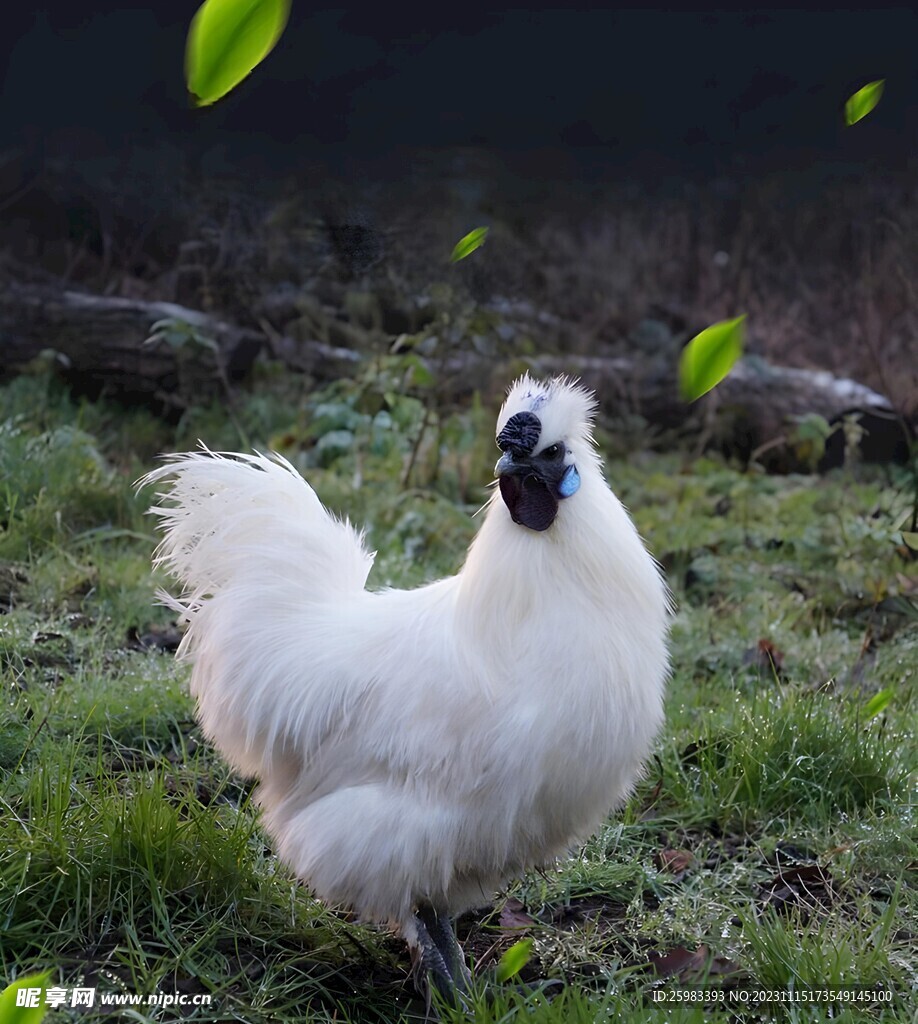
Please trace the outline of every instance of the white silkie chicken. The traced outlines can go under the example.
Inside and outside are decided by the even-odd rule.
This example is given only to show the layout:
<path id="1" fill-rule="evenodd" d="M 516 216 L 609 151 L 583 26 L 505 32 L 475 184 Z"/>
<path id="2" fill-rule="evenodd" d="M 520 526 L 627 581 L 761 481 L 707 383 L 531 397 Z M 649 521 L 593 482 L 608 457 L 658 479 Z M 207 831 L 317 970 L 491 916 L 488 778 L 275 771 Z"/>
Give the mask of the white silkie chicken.
<path id="1" fill-rule="evenodd" d="M 203 730 L 237 771 L 260 780 L 258 801 L 281 858 L 327 903 L 351 907 L 364 919 L 396 926 L 438 989 L 460 991 L 469 977 L 449 917 L 485 902 L 510 878 L 562 855 L 588 835 L 629 792 L 660 724 L 667 658 L 667 589 L 627 513 L 605 481 L 591 435 L 593 394 L 561 377 L 542 384 L 525 376 L 513 385 L 497 420 L 498 484 L 459 574 L 413 590 L 365 590 L 373 558 L 352 526 L 333 517 L 293 467 L 281 457 L 200 452 L 172 456 L 142 483 L 171 482 L 153 511 L 165 533 L 154 559 L 182 583 L 182 596 L 167 599 L 188 625 L 178 656 L 192 663 L 191 686 Z"/>

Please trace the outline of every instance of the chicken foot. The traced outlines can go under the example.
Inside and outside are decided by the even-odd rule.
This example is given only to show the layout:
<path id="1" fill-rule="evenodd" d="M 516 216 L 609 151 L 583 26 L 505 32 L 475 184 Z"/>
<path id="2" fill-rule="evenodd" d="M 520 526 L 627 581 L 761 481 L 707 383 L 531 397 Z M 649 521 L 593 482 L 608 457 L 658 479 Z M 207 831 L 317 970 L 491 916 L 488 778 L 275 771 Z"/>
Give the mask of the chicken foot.
<path id="1" fill-rule="evenodd" d="M 415 916 L 417 922 L 419 965 L 422 972 L 426 973 L 430 983 L 446 998 L 456 1005 L 460 1004 L 462 995 L 467 990 L 472 978 L 448 915 L 439 913 L 430 905 L 421 905 Z"/>

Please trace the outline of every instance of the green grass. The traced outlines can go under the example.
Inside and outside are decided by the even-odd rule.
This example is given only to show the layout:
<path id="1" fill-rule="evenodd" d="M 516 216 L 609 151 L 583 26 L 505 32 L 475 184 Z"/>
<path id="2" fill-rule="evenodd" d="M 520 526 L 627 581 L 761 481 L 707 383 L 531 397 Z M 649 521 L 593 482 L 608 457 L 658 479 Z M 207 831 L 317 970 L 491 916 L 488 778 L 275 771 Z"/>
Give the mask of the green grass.
<path id="1" fill-rule="evenodd" d="M 918 619 L 915 563 L 896 542 L 895 524 L 908 499 L 900 483 L 877 472 L 772 479 L 704 458 L 684 466 L 675 456 L 640 455 L 608 465 L 609 478 L 666 568 L 677 602 L 667 720 L 647 772 L 627 806 L 571 861 L 521 879 L 488 910 L 462 919 L 459 932 L 478 976 L 466 1010 L 441 1010 L 445 1021 L 512 1022 L 765 1020 L 906 1021 L 918 981 L 916 956 L 918 839 L 913 808 Z M 159 451 L 187 448 L 198 436 L 216 448 L 241 448 L 240 427 L 256 448 L 280 447 L 301 467 L 330 506 L 369 526 L 377 584 L 410 585 L 459 567 L 493 463 L 488 410 L 424 418 L 423 402 L 341 384 L 306 399 L 267 380 L 237 410 L 237 427 L 216 410 L 196 410 L 173 430 L 141 412 L 75 403 L 42 378 L 22 378 L 0 392 L 5 421 L 0 424 L 0 752 L 0 978 L 50 969 L 64 986 L 87 983 L 107 992 L 210 994 L 209 1007 L 122 1011 L 124 1020 L 395 1022 L 424 1019 L 401 943 L 315 903 L 275 859 L 260 830 L 250 791 L 200 739 L 182 674 L 155 643 L 171 616 L 154 605 L 149 559 L 155 538 L 132 483 Z M 889 1006 L 730 1005 L 730 993 L 757 988 L 791 990 L 864 985 L 898 990 Z M 523 936 L 533 938 L 533 955 L 519 978 L 536 989 L 525 993 L 493 979 L 500 954 Z M 679 991 L 680 983 L 719 991 L 707 1005 L 655 1001 Z M 888 687 L 893 697 L 881 714 L 867 716 L 870 696 Z M 86 1012 L 63 1009 L 48 1019 L 86 1020 Z M 663 978 L 648 966 L 662 957 Z"/>

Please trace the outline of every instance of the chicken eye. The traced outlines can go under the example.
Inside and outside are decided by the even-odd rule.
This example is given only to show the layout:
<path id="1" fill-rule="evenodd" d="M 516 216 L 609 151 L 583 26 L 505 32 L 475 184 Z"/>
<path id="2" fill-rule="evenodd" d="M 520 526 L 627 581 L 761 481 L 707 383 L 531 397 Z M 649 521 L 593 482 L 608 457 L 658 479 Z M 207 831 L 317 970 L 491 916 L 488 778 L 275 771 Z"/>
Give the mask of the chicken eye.
<path id="1" fill-rule="evenodd" d="M 554 460 L 561 456 L 563 452 L 563 445 L 556 443 L 542 451 L 542 456 L 550 460 Z"/>

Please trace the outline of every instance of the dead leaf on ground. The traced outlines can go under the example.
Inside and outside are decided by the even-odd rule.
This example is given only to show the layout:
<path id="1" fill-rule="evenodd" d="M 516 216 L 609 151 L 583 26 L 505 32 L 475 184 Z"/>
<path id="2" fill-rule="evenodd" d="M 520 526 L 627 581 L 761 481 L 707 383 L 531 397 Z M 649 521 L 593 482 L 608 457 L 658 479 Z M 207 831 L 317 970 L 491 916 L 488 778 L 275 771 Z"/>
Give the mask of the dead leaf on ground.
<path id="1" fill-rule="evenodd" d="M 600 897 L 572 898 L 568 903 L 554 909 L 550 918 L 554 925 L 575 930 L 581 927 L 586 922 L 592 922 L 606 929 L 618 926 L 627 913 L 627 906 L 623 903 Z"/>
<path id="2" fill-rule="evenodd" d="M 770 881 L 762 886 L 763 894 L 763 903 L 778 910 L 787 911 L 797 908 L 805 910 L 823 906 L 836 898 L 837 893 L 831 876 L 819 865 L 814 863 L 792 865 L 783 869 Z"/>
<path id="3" fill-rule="evenodd" d="M 736 962 L 724 957 L 712 956 L 708 946 L 700 945 L 693 951 L 681 945 L 664 953 L 650 953 L 649 959 L 652 970 L 660 977 L 677 978 L 680 982 L 689 984 L 713 976 L 728 977 L 742 973 L 742 969 Z"/>
<path id="4" fill-rule="evenodd" d="M 755 647 L 745 651 L 743 655 L 743 664 L 764 673 L 776 675 L 780 678 L 784 673 L 785 654 L 770 640 L 766 638 L 761 638 Z"/>
<path id="5" fill-rule="evenodd" d="M 745 973 L 744 968 L 736 962 L 725 957 L 715 956 L 708 967 L 707 978 L 718 977 L 722 977 L 726 978 L 739 976 Z"/>
<path id="6" fill-rule="evenodd" d="M 511 897 L 505 903 L 500 912 L 499 923 L 502 929 L 516 930 L 529 928 L 536 923 L 535 919 L 527 912 L 523 904 L 517 899 Z"/>
<path id="7" fill-rule="evenodd" d="M 684 980 L 691 976 L 696 976 L 704 970 L 709 958 L 709 951 L 707 946 L 702 945 L 693 950 L 680 945 L 664 953 L 651 953 L 648 958 L 653 971 L 661 977 L 670 977 L 677 975 Z"/>
<path id="8" fill-rule="evenodd" d="M 681 880 L 694 861 L 694 856 L 690 851 L 683 849 L 664 849 L 656 854 L 655 859 L 658 870 L 673 875 L 676 881 Z"/>

